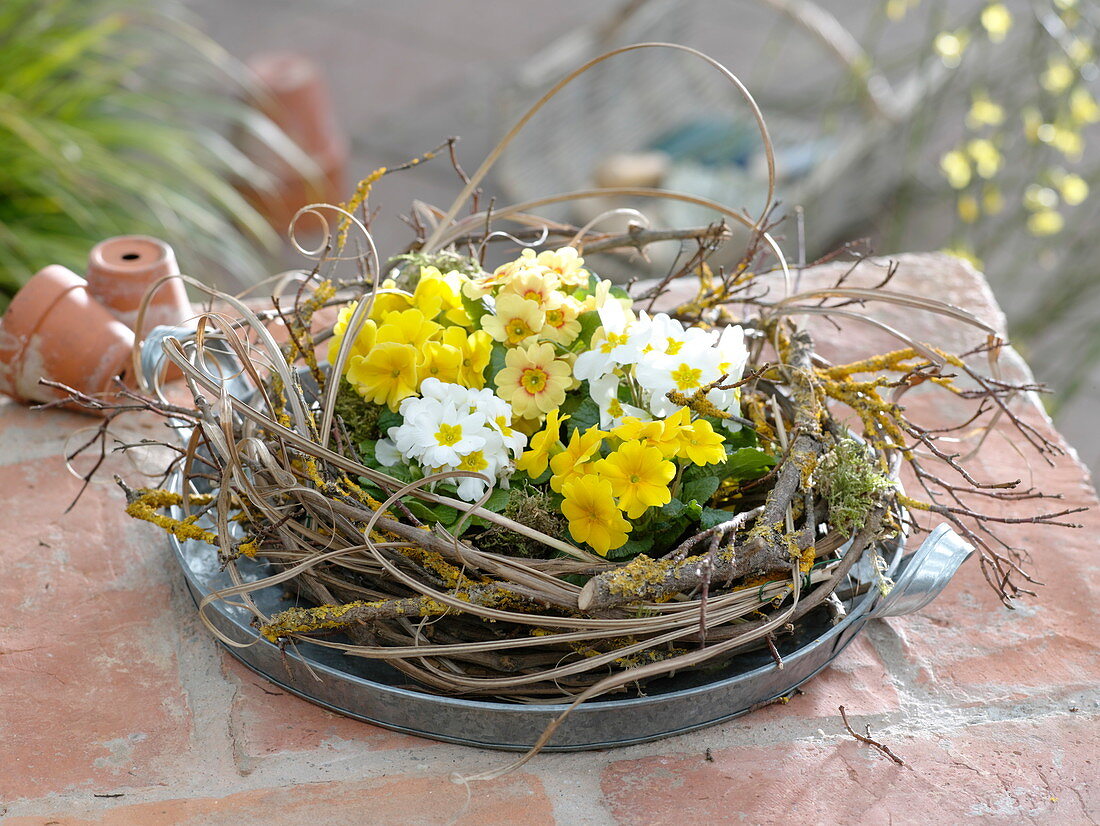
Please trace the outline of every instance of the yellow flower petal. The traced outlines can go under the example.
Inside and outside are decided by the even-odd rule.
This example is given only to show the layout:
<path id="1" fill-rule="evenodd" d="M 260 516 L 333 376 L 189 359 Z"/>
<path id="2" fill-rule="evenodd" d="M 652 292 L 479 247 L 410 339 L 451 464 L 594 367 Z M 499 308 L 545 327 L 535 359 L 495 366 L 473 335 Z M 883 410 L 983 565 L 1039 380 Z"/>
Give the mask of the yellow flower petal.
<path id="1" fill-rule="evenodd" d="M 392 410 L 396 411 L 402 399 L 414 394 L 418 385 L 417 362 L 417 351 L 412 345 L 390 342 L 383 342 L 375 345 L 366 356 L 357 356 L 353 358 L 346 377 L 365 399 L 376 404 L 385 404 Z"/>
<path id="2" fill-rule="evenodd" d="M 595 471 L 603 478 L 609 481 L 620 508 L 632 519 L 638 519 L 648 508 L 667 504 L 671 499 L 670 484 L 676 472 L 675 465 L 663 457 L 659 449 L 645 445 L 639 441 L 627 441 L 607 457 L 595 463 Z"/>
<path id="3" fill-rule="evenodd" d="M 573 384 L 572 370 L 565 361 L 557 359 L 554 345 L 547 343 L 533 343 L 523 347 L 516 347 L 507 351 L 505 358 L 506 369 L 500 371 L 495 378 L 498 396 L 511 404 L 517 416 L 527 418 L 537 418 L 560 406 L 564 401 L 568 390 Z"/>
<path id="4" fill-rule="evenodd" d="M 575 541 L 588 543 L 598 554 L 606 555 L 608 551 L 622 546 L 626 542 L 631 526 L 623 517 L 615 503 L 610 482 L 595 475 L 583 475 L 568 481 L 563 488 L 562 514 L 568 519 L 570 533 Z"/>

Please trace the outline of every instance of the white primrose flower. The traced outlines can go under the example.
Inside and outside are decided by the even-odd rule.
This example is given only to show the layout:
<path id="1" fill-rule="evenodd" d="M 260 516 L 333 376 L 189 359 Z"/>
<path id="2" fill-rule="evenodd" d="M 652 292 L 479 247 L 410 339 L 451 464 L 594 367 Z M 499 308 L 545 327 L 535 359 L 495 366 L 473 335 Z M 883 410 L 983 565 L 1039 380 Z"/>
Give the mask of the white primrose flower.
<path id="1" fill-rule="evenodd" d="M 641 355 L 643 342 L 632 335 L 632 326 L 636 323 L 633 315 L 619 300 L 608 300 L 597 310 L 602 324 L 594 333 L 590 349 L 578 356 L 574 365 L 574 376 L 579 380 L 591 380 L 611 372 L 614 367 L 635 363 Z"/>
<path id="2" fill-rule="evenodd" d="M 721 360 L 719 365 L 723 372 L 728 374 L 731 382 L 739 380 L 743 373 L 744 368 L 748 360 L 748 352 L 742 327 L 737 325 L 723 328 L 715 343 L 715 349 L 719 352 Z"/>
<path id="3" fill-rule="evenodd" d="M 399 464 L 403 458 L 402 453 L 398 451 L 393 440 L 388 437 L 383 437 L 376 442 L 375 449 L 375 458 L 381 465 L 389 467 Z"/>
<path id="4" fill-rule="evenodd" d="M 507 449 L 502 435 L 493 429 L 488 432 L 487 444 L 484 448 L 467 453 L 460 462 L 440 469 L 446 471 L 467 471 L 481 474 L 488 479 L 473 477 L 457 477 L 455 481 L 459 497 L 465 501 L 474 502 L 484 494 L 489 484 L 489 480 L 498 480 L 506 489 L 509 485 L 510 469 Z"/>
<path id="5" fill-rule="evenodd" d="M 477 390 L 429 378 L 421 384 L 422 396 L 405 398 L 399 409 L 403 422 L 388 429 L 387 437 L 376 442 L 375 455 L 381 465 L 391 466 L 403 461 L 417 463 L 428 473 L 467 470 L 485 474 L 491 482 L 509 476 L 512 458 L 522 451 L 526 443 L 526 436 L 511 429 L 512 407 L 489 390 Z M 484 492 L 489 482 L 483 479 L 461 478 L 456 480 L 460 498 L 475 502 Z"/>
<path id="6" fill-rule="evenodd" d="M 667 393 L 673 390 L 686 395 L 690 395 L 706 385 L 719 379 L 722 374 L 718 367 L 719 355 L 713 347 L 686 344 L 675 356 L 655 350 L 645 355 L 635 367 L 634 372 L 639 384 L 649 395 L 649 406 L 654 415 L 663 418 L 676 411 L 680 406 L 667 399 Z"/>
<path id="7" fill-rule="evenodd" d="M 689 395 L 725 376 L 728 383 L 740 379 L 748 355 L 744 343 L 743 329 L 731 326 L 720 331 L 705 331 L 694 328 L 683 329 L 675 320 L 661 321 L 660 335 L 667 346 L 655 347 L 644 354 L 642 359 L 633 370 L 639 383 L 649 394 L 649 407 L 656 416 L 663 417 L 675 412 L 678 407 L 667 398 L 667 393 L 672 390 Z M 739 412 L 739 393 L 735 390 L 711 389 L 706 397 L 719 410 L 732 413 Z M 658 325 L 654 324 L 653 329 L 658 331 Z"/>
<path id="8" fill-rule="evenodd" d="M 712 342 L 708 331 L 693 327 L 685 329 L 682 323 L 664 313 L 659 313 L 651 317 L 642 312 L 638 323 L 632 331 L 632 335 L 637 335 L 642 341 L 642 353 L 656 352 L 671 355 L 678 355 L 685 345 L 698 345 L 707 346 Z"/>
<path id="9" fill-rule="evenodd" d="M 612 372 L 591 381 L 589 385 L 592 397 L 599 407 L 600 413 L 600 428 L 606 430 L 619 426 L 625 417 L 630 416 L 637 418 L 642 421 L 650 421 L 652 417 L 647 411 L 633 405 L 621 401 L 619 397 L 619 391 L 621 384 L 621 376 L 616 372 Z"/>
<path id="10" fill-rule="evenodd" d="M 442 414 L 437 421 L 424 417 L 413 417 L 412 422 L 414 448 L 419 448 L 418 460 L 428 466 L 456 465 L 468 453 L 485 447 L 488 430 L 484 417 L 480 414 L 462 413 L 452 405 L 447 404 L 442 407 Z M 395 439 L 398 448 L 403 446 Z"/>
<path id="11" fill-rule="evenodd" d="M 486 388 L 479 390 L 469 390 L 470 398 L 475 400 L 475 404 L 471 408 L 479 411 L 485 415 L 488 427 L 501 436 L 504 446 L 514 457 L 518 457 L 527 444 L 527 437 L 522 433 L 513 429 L 511 424 L 513 414 L 512 405 L 498 397 L 491 389 Z"/>

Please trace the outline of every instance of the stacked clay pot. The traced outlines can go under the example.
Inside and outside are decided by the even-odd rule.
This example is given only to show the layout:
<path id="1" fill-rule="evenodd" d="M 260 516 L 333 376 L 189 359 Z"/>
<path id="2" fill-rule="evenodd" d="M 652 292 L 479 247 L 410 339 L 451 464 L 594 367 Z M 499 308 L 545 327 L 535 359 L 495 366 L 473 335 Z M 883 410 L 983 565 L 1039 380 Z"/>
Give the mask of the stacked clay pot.
<path id="1" fill-rule="evenodd" d="M 0 322 L 0 392 L 23 402 L 53 402 L 68 396 L 64 391 L 41 384 L 40 378 L 60 383 L 90 396 L 109 397 L 114 394 L 116 376 L 126 377 L 131 365 L 138 311 L 145 292 L 161 277 L 180 273 L 171 247 L 158 239 L 142 236 L 123 236 L 102 241 L 90 254 L 87 280 L 61 265 L 50 265 L 36 273 L 15 296 Z M 159 324 L 177 325 L 185 322 L 192 313 L 181 281 L 174 279 L 165 282 L 151 297 L 142 326 L 144 332 Z"/>

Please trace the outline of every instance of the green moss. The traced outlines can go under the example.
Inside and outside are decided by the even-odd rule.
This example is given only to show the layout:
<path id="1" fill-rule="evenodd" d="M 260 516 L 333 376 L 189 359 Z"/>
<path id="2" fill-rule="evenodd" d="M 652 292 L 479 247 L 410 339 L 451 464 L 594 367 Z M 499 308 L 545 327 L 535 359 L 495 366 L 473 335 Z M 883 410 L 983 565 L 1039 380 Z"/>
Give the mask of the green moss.
<path id="1" fill-rule="evenodd" d="M 893 487 L 891 481 L 882 475 L 866 448 L 855 440 L 847 439 L 838 442 L 819 462 L 814 472 L 814 479 L 819 490 L 824 494 L 829 510 L 828 520 L 832 528 L 843 534 L 849 534 L 863 526 L 867 518 L 880 499 L 881 495 Z"/>
<path id="2" fill-rule="evenodd" d="M 342 379 L 337 393 L 335 412 L 344 423 L 353 442 L 358 444 L 364 441 L 372 441 L 381 438 L 382 434 L 379 425 L 379 416 L 384 408 L 364 400 L 345 379 Z"/>
<path id="3" fill-rule="evenodd" d="M 422 267 L 435 267 L 442 273 L 457 271 L 469 276 L 479 275 L 483 272 L 481 267 L 476 260 L 453 251 L 443 251 L 430 254 L 416 252 L 395 256 L 389 260 L 388 266 L 399 269 L 395 279 L 399 288 L 411 291 L 415 288 Z"/>
<path id="4" fill-rule="evenodd" d="M 554 506 L 548 494 L 536 488 L 524 485 L 512 489 L 502 515 L 531 528 L 553 537 L 563 537 L 567 528 L 567 521 Z M 489 552 L 528 558 L 544 558 L 550 555 L 550 549 L 536 540 L 528 538 L 497 525 L 491 525 L 476 538 L 476 543 L 481 549 Z"/>

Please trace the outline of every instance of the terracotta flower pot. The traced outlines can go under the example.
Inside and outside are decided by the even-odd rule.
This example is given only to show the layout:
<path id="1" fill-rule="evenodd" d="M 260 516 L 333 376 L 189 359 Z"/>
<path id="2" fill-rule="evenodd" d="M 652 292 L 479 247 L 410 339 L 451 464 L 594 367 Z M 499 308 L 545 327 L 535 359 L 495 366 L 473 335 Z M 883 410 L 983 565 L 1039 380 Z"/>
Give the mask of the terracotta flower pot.
<path id="1" fill-rule="evenodd" d="M 62 392 L 37 384 L 40 377 L 58 381 L 90 395 L 109 393 L 114 389 L 114 377 L 127 371 L 134 343 L 133 332 L 109 313 L 89 292 L 85 280 L 61 265 L 51 265 L 40 271 L 16 294 L 0 322 L 0 391 L 22 401 L 50 402 L 65 396 Z"/>
<path id="2" fill-rule="evenodd" d="M 246 193 L 275 229 L 284 233 L 298 208 L 311 203 L 340 203 L 347 197 L 346 172 L 349 151 L 347 138 L 338 124 L 326 81 L 318 66 L 303 55 L 291 52 L 274 52 L 255 55 L 248 63 L 263 91 L 254 104 L 286 133 L 317 166 L 318 174 L 312 177 L 307 176 L 255 139 L 241 138 L 241 149 L 255 162 L 274 176 L 278 181 L 273 189 L 249 188 Z M 310 231 L 316 222 L 304 221 L 301 230 Z"/>
<path id="3" fill-rule="evenodd" d="M 99 243 L 90 251 L 86 276 L 88 291 L 117 318 L 137 333 L 143 334 L 157 325 L 177 326 L 184 323 L 193 313 L 182 281 L 176 279 L 163 283 L 152 296 L 144 317 L 143 330 L 136 330 L 137 315 L 144 295 L 157 280 L 168 275 L 179 275 L 179 270 L 173 248 L 157 238 L 133 235 L 113 237 Z"/>

